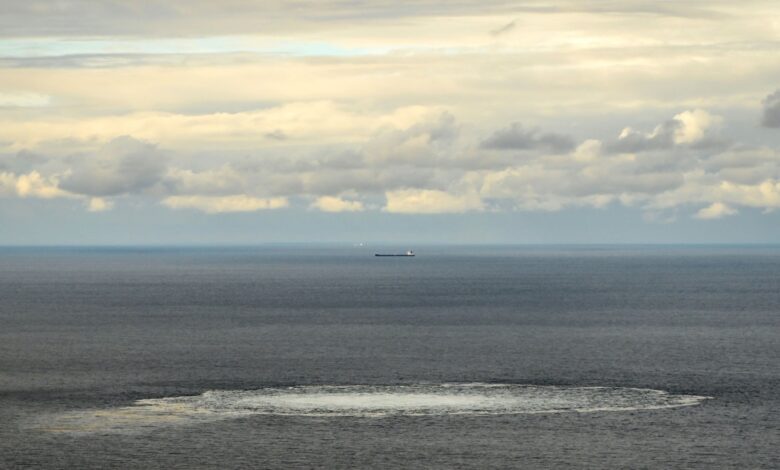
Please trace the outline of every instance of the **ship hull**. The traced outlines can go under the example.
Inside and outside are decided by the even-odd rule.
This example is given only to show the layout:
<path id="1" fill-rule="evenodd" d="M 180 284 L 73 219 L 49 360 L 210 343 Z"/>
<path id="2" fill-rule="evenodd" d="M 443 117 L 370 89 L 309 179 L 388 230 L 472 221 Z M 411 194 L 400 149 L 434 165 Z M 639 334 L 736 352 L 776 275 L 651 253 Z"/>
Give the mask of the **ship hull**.
<path id="1" fill-rule="evenodd" d="M 413 257 L 416 255 L 412 254 L 375 254 L 375 257 Z"/>

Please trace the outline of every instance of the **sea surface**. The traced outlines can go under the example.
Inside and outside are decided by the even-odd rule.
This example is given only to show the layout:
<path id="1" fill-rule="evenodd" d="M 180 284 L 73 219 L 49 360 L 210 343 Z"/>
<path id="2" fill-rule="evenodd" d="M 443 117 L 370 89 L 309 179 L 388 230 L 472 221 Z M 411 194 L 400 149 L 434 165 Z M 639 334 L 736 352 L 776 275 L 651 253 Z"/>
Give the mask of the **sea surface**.
<path id="1" fill-rule="evenodd" d="M 722 246 L 363 247 L 341 246 L 267 246 L 247 248 L 0 248 L 0 468 L 780 468 L 780 247 Z M 415 258 L 376 258 L 373 251 L 403 251 L 416 248 Z"/>

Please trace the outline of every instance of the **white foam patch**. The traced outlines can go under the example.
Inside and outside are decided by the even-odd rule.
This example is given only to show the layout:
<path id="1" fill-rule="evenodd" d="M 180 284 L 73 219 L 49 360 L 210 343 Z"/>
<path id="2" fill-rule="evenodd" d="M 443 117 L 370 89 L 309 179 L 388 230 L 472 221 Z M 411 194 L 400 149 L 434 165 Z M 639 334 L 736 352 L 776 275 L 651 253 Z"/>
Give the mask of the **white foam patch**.
<path id="1" fill-rule="evenodd" d="M 132 405 L 124 407 L 61 413 L 38 418 L 32 427 L 48 431 L 74 433 L 126 433 L 142 432 L 166 426 L 188 425 L 254 415 L 378 418 L 392 416 L 492 415 L 580 412 L 614 412 L 673 408 L 697 405 L 709 397 L 672 394 L 658 390 L 630 388 L 537 386 L 528 385 L 472 383 L 468 384 L 429 384 L 394 386 L 307 386 L 239 391 L 208 391 L 200 395 L 138 400 Z"/>

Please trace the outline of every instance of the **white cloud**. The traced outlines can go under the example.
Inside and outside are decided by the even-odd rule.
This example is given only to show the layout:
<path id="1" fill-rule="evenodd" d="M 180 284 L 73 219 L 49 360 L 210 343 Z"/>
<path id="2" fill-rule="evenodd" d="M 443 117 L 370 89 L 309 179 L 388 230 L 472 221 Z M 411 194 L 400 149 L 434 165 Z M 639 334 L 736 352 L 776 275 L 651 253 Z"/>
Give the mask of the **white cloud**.
<path id="1" fill-rule="evenodd" d="M 453 194 L 439 190 L 413 189 L 392 190 L 385 193 L 387 201 L 384 210 L 391 213 L 413 213 L 420 214 L 443 213 L 457 213 L 484 210 L 484 204 L 477 193 L 471 192 L 464 194 Z"/>
<path id="2" fill-rule="evenodd" d="M 363 211 L 365 208 L 362 202 L 342 199 L 338 197 L 327 196 L 323 196 L 318 198 L 309 206 L 324 212 L 354 212 Z"/>
<path id="3" fill-rule="evenodd" d="M 728 216 L 736 214 L 738 211 L 724 204 L 719 202 L 715 202 L 709 206 L 701 209 L 696 213 L 695 217 L 699 219 L 703 219 L 707 220 L 714 219 L 719 219 Z"/>
<path id="4" fill-rule="evenodd" d="M 769 179 L 757 184 L 737 184 L 726 181 L 720 183 L 715 191 L 722 199 L 737 204 L 751 207 L 764 208 L 780 208 L 780 181 Z"/>
<path id="5" fill-rule="evenodd" d="M 35 93 L 27 93 L 23 92 L 11 93 L 6 93 L 0 92 L 0 107 L 42 107 L 50 105 L 50 97 L 46 95 Z"/>
<path id="6" fill-rule="evenodd" d="M 224 149 L 311 143 L 322 145 L 330 142 L 345 143 L 364 140 L 379 130 L 388 127 L 408 127 L 439 111 L 435 108 L 416 106 L 399 107 L 385 111 L 368 111 L 352 108 L 327 100 L 307 102 L 292 102 L 269 108 L 231 113 L 218 112 L 214 113 L 186 114 L 167 112 L 142 112 L 92 117 L 65 118 L 44 116 L 34 120 L 4 119 L 0 116 L 0 140 L 11 141 L 16 149 L 32 149 L 51 141 L 62 141 L 68 139 L 111 146 L 113 141 L 131 136 L 135 140 L 155 142 L 168 148 L 191 150 L 210 148 Z M 282 140 L 267 137 L 280 133 L 286 137 Z"/>
<path id="7" fill-rule="evenodd" d="M 711 114 L 701 109 L 695 109 L 682 112 L 676 115 L 670 120 L 656 126 L 652 132 L 647 133 L 635 130 L 630 127 L 624 128 L 616 141 L 609 143 L 608 147 L 612 152 L 632 153 L 670 149 L 676 146 L 692 145 L 703 140 L 709 130 L 722 122 L 722 118 Z"/>
<path id="8" fill-rule="evenodd" d="M 31 172 L 17 175 L 9 172 L 0 172 L 0 196 L 26 198 L 50 199 L 59 198 L 67 198 L 78 199 L 82 196 L 60 189 L 58 175 L 52 175 L 46 176 L 35 170 Z"/>
<path id="9" fill-rule="evenodd" d="M 682 124 L 674 131 L 674 142 L 677 144 L 688 144 L 696 142 L 703 138 L 708 129 L 722 122 L 722 118 L 711 114 L 701 109 L 696 109 L 680 113 L 674 116 L 674 120 Z"/>
<path id="10" fill-rule="evenodd" d="M 113 206 L 113 202 L 102 198 L 90 198 L 87 203 L 87 210 L 90 212 L 101 212 L 110 210 Z"/>
<path id="11" fill-rule="evenodd" d="M 575 161 L 586 163 L 595 161 L 597 159 L 602 155 L 603 149 L 603 145 L 601 141 L 594 139 L 588 139 L 579 145 L 574 151 L 572 155 Z"/>
<path id="12" fill-rule="evenodd" d="M 162 200 L 162 204 L 172 209 L 195 209 L 209 214 L 239 212 L 252 212 L 262 210 L 277 209 L 289 206 L 287 198 L 259 198 L 243 195 L 235 195 L 233 196 L 171 196 Z"/>
<path id="13" fill-rule="evenodd" d="M 56 178 L 52 177 L 46 178 L 36 171 L 33 171 L 29 173 L 20 175 L 16 178 L 15 187 L 17 195 L 23 198 L 31 197 L 38 198 L 47 199 L 70 196 L 66 192 L 61 190 L 58 186 Z"/>
<path id="14" fill-rule="evenodd" d="M 181 168 L 170 168 L 163 182 L 172 193 L 180 195 L 228 195 L 243 191 L 247 185 L 247 175 L 228 165 L 219 166 L 221 167 L 197 171 Z"/>

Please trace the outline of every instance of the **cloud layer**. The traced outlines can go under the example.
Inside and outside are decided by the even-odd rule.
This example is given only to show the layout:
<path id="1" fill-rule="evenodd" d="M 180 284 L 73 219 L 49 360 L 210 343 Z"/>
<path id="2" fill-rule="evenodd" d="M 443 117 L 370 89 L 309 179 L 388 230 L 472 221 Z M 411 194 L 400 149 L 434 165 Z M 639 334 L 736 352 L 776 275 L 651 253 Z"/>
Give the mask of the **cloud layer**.
<path id="1" fill-rule="evenodd" d="M 367 210 L 425 214 L 483 211 L 556 211 L 569 207 L 604 207 L 614 204 L 637 208 L 649 214 L 686 210 L 697 219 L 712 219 L 734 214 L 740 206 L 771 210 L 780 207 L 780 153 L 774 148 L 732 143 L 720 136 L 722 118 L 700 109 L 683 111 L 648 130 L 623 129 L 615 139 L 584 138 L 576 144 L 574 137 L 540 130 L 527 131 L 517 122 L 480 136 L 466 131 L 450 112 L 416 112 L 408 124 L 374 126 L 375 130 L 362 140 L 331 146 L 279 146 L 249 155 L 239 151 L 195 158 L 191 152 L 162 151 L 158 146 L 126 136 L 115 137 L 91 153 L 48 155 L 23 151 L 4 155 L 0 162 L 6 170 L 0 174 L 5 197 L 82 199 L 90 212 L 110 210 L 116 198 L 142 197 L 173 209 L 198 210 L 209 214 L 280 209 L 296 205 L 326 212 L 358 212 Z M 392 122 L 396 111 L 376 118 L 378 122 Z"/>
<path id="2" fill-rule="evenodd" d="M 63 200 L 87 212 L 104 213 L 129 205 L 212 214 L 297 209 L 334 213 L 440 214 L 626 207 L 642 213 L 647 220 L 666 221 L 681 217 L 702 221 L 740 215 L 746 207 L 771 212 L 780 206 L 780 119 L 780 60 L 777 26 L 767 20 L 780 14 L 777 2 L 677 2 L 473 1 L 369 2 L 200 1 L 107 2 L 5 2 L 0 29 L 0 195 L 5 205 L 21 199 Z"/>

